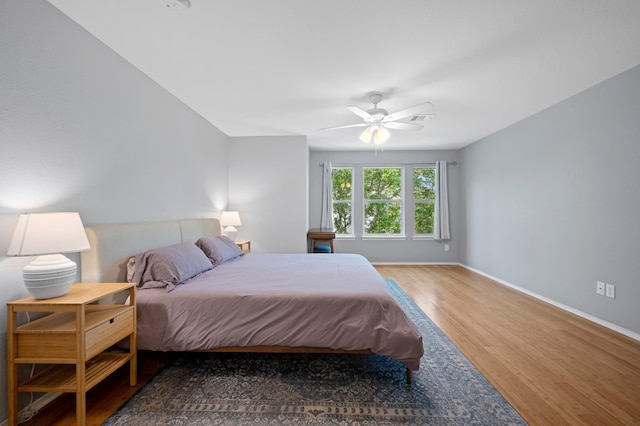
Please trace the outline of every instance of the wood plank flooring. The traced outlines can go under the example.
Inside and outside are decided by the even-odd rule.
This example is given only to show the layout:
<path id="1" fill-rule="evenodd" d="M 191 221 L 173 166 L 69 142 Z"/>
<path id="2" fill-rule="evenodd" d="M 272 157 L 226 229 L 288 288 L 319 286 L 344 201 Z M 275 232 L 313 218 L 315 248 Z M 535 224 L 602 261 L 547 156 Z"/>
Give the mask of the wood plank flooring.
<path id="1" fill-rule="evenodd" d="M 509 288 L 459 266 L 377 266 L 378 271 L 385 277 L 394 279 L 444 332 L 473 364 L 502 394 L 530 425 L 640 425 L 640 342 L 632 339 L 534 298 Z"/>
<path id="2" fill-rule="evenodd" d="M 530 425 L 640 425 L 640 342 L 636 341 L 514 290 L 458 266 L 380 266 L 376 267 L 384 277 L 394 279 L 516 409 Z M 88 394 L 87 425 L 98 425 L 122 404 L 136 389 L 128 387 L 127 370 L 123 370 Z M 62 398 L 23 425 L 75 425 L 74 398 Z M 169 360 L 166 355 L 141 353 L 139 387 Z"/>

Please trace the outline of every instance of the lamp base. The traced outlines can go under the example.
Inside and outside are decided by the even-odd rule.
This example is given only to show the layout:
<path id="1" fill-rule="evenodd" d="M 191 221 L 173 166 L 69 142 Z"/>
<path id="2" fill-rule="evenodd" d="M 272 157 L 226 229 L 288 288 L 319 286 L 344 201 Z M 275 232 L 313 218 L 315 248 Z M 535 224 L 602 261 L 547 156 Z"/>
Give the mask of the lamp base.
<path id="1" fill-rule="evenodd" d="M 223 229 L 223 233 L 222 234 L 226 236 L 232 240 L 233 242 L 234 240 L 235 242 L 238 231 L 234 226 L 228 226 Z"/>
<path id="2" fill-rule="evenodd" d="M 61 254 L 54 254 L 52 255 L 41 255 L 23 269 L 23 277 L 25 286 L 32 296 L 36 299 L 48 299 L 62 296 L 67 293 L 71 285 L 75 281 L 77 270 L 77 264 Z"/>

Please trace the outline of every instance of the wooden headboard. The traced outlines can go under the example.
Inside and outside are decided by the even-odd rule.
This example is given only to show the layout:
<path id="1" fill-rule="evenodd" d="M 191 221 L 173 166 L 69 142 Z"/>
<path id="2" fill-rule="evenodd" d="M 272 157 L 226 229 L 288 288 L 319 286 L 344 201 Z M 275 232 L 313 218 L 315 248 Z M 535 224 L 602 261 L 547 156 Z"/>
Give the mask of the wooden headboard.
<path id="1" fill-rule="evenodd" d="M 190 241 L 194 242 L 204 236 L 216 236 L 221 234 L 219 219 L 188 219 L 184 220 L 97 225 L 85 228 L 91 248 L 81 253 L 81 282 L 126 282 L 126 263 L 131 256 L 150 249 Z"/>

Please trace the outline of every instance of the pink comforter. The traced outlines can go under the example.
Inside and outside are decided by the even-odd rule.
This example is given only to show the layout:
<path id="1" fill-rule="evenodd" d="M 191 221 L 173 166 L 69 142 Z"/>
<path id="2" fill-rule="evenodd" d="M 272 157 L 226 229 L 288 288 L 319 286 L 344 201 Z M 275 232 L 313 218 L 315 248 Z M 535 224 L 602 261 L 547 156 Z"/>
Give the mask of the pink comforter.
<path id="1" fill-rule="evenodd" d="M 423 352 L 422 336 L 391 295 L 387 283 L 363 256 L 352 254 L 250 254 L 222 264 L 198 276 L 168 293 L 163 289 L 146 289 L 137 291 L 138 327 L 138 349 L 158 351 L 194 351 L 233 346 L 300 346 L 350 350 L 369 349 L 373 352 L 396 359 L 416 371 Z"/>

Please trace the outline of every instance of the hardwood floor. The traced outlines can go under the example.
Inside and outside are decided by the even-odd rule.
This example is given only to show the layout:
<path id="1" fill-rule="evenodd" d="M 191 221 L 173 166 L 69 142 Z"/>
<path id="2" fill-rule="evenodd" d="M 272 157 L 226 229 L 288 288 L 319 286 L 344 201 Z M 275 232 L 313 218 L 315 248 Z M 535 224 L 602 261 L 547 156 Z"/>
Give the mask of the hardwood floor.
<path id="1" fill-rule="evenodd" d="M 382 275 L 397 282 L 516 409 L 530 425 L 640 425 L 640 342 L 636 341 L 514 290 L 458 266 L 376 266 Z M 87 425 L 98 425 L 122 404 L 136 389 L 130 386 L 124 369 L 88 394 Z M 57 401 L 25 425 L 75 425 L 73 397 Z M 168 356 L 141 353 L 139 387 L 168 361 Z"/>
<path id="2" fill-rule="evenodd" d="M 530 425 L 640 425 L 640 342 L 632 339 L 493 281 L 459 266 L 377 266 L 378 271 L 385 277 L 394 279 L 444 332 L 473 364 L 501 393 Z"/>

